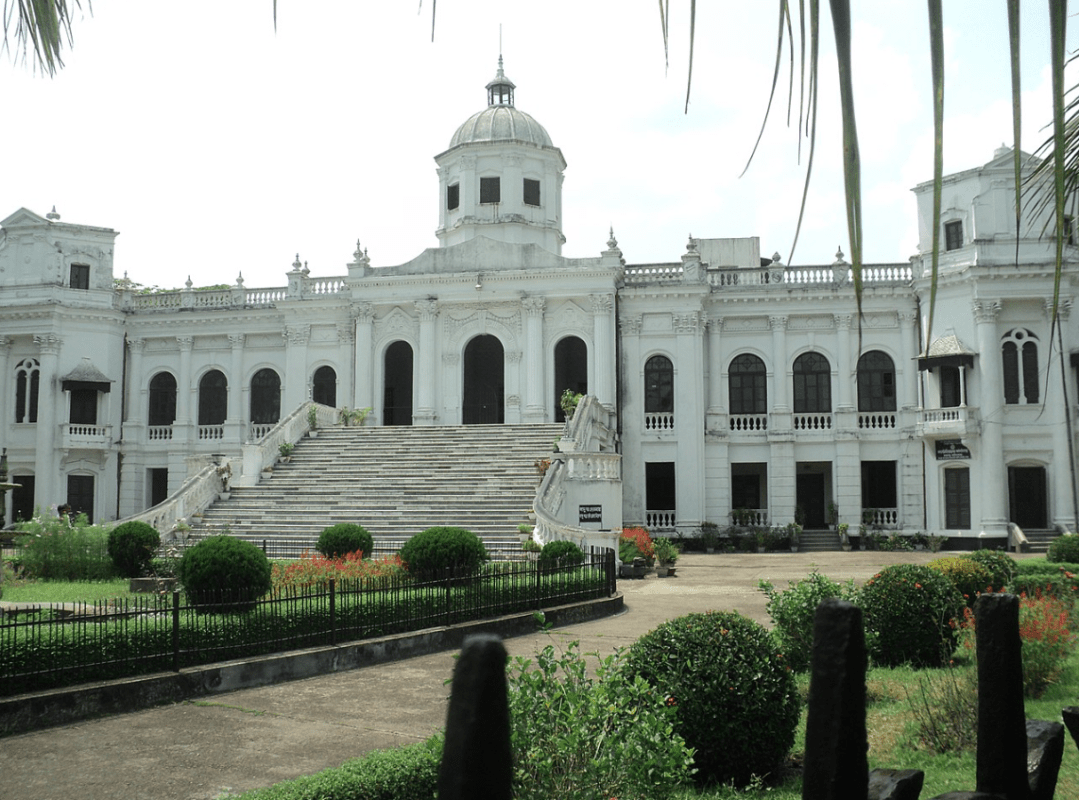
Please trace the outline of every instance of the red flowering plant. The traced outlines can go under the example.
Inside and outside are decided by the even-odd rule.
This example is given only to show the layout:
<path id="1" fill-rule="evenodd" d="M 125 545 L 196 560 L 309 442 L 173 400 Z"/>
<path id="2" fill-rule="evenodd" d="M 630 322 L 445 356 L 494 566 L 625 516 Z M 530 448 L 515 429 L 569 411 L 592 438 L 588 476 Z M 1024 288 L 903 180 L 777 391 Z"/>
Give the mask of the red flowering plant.
<path id="1" fill-rule="evenodd" d="M 289 562 L 275 561 L 272 566 L 272 594 L 276 598 L 286 594 L 300 593 L 310 590 L 319 591 L 327 588 L 329 580 L 344 581 L 363 581 L 405 574 L 404 564 L 397 554 L 374 560 L 365 560 L 362 553 L 358 551 L 332 558 L 305 550 L 299 559 Z"/>
<path id="2" fill-rule="evenodd" d="M 642 527 L 629 527 L 623 529 L 619 543 L 619 558 L 624 563 L 631 563 L 637 557 L 644 558 L 650 566 L 654 562 L 655 556 L 653 543 L 646 528 Z"/>
<path id="3" fill-rule="evenodd" d="M 1037 587 L 1031 594 L 1024 592 L 1020 593 L 1019 630 L 1021 639 L 1024 692 L 1027 697 L 1038 698 L 1058 678 L 1069 655 L 1075 647 L 1076 637 L 1071 625 L 1071 603 Z M 960 625 L 960 636 L 962 647 L 974 659 L 976 655 L 976 631 L 974 612 L 968 608 Z"/>

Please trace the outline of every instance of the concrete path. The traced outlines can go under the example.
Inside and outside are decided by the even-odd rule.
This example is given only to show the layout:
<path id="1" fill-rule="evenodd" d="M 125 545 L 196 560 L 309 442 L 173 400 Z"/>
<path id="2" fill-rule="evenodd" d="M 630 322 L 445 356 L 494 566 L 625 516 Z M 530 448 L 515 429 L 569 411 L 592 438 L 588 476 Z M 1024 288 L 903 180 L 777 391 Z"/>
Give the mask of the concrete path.
<path id="1" fill-rule="evenodd" d="M 329 768 L 370 750 L 422 741 L 443 726 L 454 653 L 447 652 L 344 673 L 214 696 L 210 700 L 176 704 L 0 739 L 0 797 L 9 800 L 210 800 L 226 792 L 240 792 Z M 510 655 L 531 656 L 547 644 L 580 640 L 582 652 L 609 653 L 632 642 L 667 619 L 700 610 L 735 610 L 768 625 L 764 596 L 756 587 L 760 578 L 782 587 L 816 569 L 838 581 L 864 581 L 886 564 L 925 563 L 936 556 L 929 553 L 845 553 L 683 555 L 675 577 L 618 582 L 625 597 L 625 612 L 615 617 L 507 640 Z"/>

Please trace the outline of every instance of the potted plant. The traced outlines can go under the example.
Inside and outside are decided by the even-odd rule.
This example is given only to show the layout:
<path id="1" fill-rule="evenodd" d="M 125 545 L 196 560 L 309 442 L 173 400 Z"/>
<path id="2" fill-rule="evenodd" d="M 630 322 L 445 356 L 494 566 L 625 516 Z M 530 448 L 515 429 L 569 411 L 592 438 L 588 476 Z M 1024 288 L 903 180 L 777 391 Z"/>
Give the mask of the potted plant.
<path id="1" fill-rule="evenodd" d="M 317 407 L 312 403 L 308 408 L 307 415 L 307 419 L 309 427 L 308 434 L 310 438 L 317 438 L 318 422 L 318 418 Z"/>
<path id="2" fill-rule="evenodd" d="M 753 534 L 756 541 L 757 553 L 765 553 L 769 542 L 769 538 L 768 531 L 764 528 L 757 528 Z"/>
<path id="3" fill-rule="evenodd" d="M 838 507 L 834 501 L 829 501 L 827 509 L 828 521 L 830 525 L 834 526 L 838 524 L 838 518 L 839 514 Z"/>
<path id="4" fill-rule="evenodd" d="M 221 488 L 219 492 L 219 499 L 224 500 L 228 500 L 231 495 L 229 482 L 231 477 L 231 465 L 229 461 L 225 461 L 216 467 L 216 472 L 221 481 Z"/>
<path id="5" fill-rule="evenodd" d="M 701 524 L 700 537 L 706 553 L 714 553 L 720 539 L 719 528 L 715 523 L 705 522 Z"/>
<path id="6" fill-rule="evenodd" d="M 280 459 L 282 463 L 287 463 L 291 460 L 291 455 L 295 447 L 295 445 L 291 442 L 282 442 L 279 446 Z"/>
<path id="7" fill-rule="evenodd" d="M 667 538 L 660 537 L 653 540 L 653 548 L 657 564 L 656 569 L 657 575 L 661 577 L 668 577 L 674 575 L 674 565 L 679 555 L 677 546 Z"/>
<path id="8" fill-rule="evenodd" d="M 537 560 L 542 549 L 542 546 L 534 539 L 531 537 L 522 541 L 522 550 L 527 553 L 530 560 Z"/>
<path id="9" fill-rule="evenodd" d="M 795 522 L 787 524 L 786 529 L 787 535 L 789 539 L 790 549 L 792 553 L 798 552 L 799 542 L 802 531 L 802 526 Z"/>
<path id="10" fill-rule="evenodd" d="M 582 394 L 573 392 L 572 390 L 567 388 L 563 392 L 560 398 L 560 407 L 564 414 L 568 422 L 574 415 L 577 407 L 583 396 Z"/>
<path id="11" fill-rule="evenodd" d="M 352 409 L 346 406 L 339 409 L 340 418 L 345 427 L 355 426 L 362 427 L 367 417 L 372 412 L 372 407 Z"/>
<path id="12" fill-rule="evenodd" d="M 533 541 L 533 526 L 528 523 L 519 523 L 517 529 L 523 546 L 526 542 Z"/>
<path id="13" fill-rule="evenodd" d="M 845 552 L 849 552 L 852 547 L 848 533 L 849 527 L 849 523 L 839 523 L 837 526 L 837 530 L 842 548 Z"/>

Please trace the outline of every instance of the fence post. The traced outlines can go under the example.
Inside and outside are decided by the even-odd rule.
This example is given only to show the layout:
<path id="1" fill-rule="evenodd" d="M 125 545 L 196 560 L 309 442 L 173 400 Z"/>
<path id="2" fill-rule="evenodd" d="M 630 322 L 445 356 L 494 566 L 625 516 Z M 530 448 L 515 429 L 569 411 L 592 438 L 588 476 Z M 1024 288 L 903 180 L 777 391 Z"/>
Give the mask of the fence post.
<path id="1" fill-rule="evenodd" d="M 172 594 L 172 639 L 173 671 L 178 672 L 180 668 L 179 665 L 180 645 L 179 626 L 180 622 L 179 599 L 180 594 L 178 590 L 174 590 Z"/>
<path id="2" fill-rule="evenodd" d="M 336 645 L 336 629 L 335 580 L 331 578 L 329 582 L 329 595 L 331 639 L 331 645 Z"/>

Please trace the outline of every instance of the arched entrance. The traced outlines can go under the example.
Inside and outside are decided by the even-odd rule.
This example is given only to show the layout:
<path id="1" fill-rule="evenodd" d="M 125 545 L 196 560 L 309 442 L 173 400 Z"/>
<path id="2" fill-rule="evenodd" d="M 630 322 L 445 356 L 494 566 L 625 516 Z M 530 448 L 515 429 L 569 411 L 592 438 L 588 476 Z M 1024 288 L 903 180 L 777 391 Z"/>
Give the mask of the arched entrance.
<path id="1" fill-rule="evenodd" d="M 472 339 L 465 348 L 463 363 L 463 399 L 462 424 L 502 424 L 504 420 L 504 352 L 502 344 L 498 338 L 492 335 L 481 335 Z"/>
<path id="2" fill-rule="evenodd" d="M 406 341 L 395 341 L 387 348 L 384 358 L 384 392 L 382 416 L 384 425 L 411 425 L 413 413 L 413 349 Z"/>
<path id="3" fill-rule="evenodd" d="M 584 394 L 588 392 L 587 375 L 587 348 L 585 342 L 575 336 L 567 336 L 557 343 L 554 353 L 554 377 L 555 399 L 554 405 L 555 413 L 554 418 L 556 422 L 562 422 L 566 419 L 560 403 L 563 392 L 568 388 L 576 393 Z"/>
<path id="4" fill-rule="evenodd" d="M 321 366 L 314 373 L 312 383 L 312 400 L 317 403 L 336 408 L 336 392 L 337 378 L 335 370 L 329 366 Z"/>

